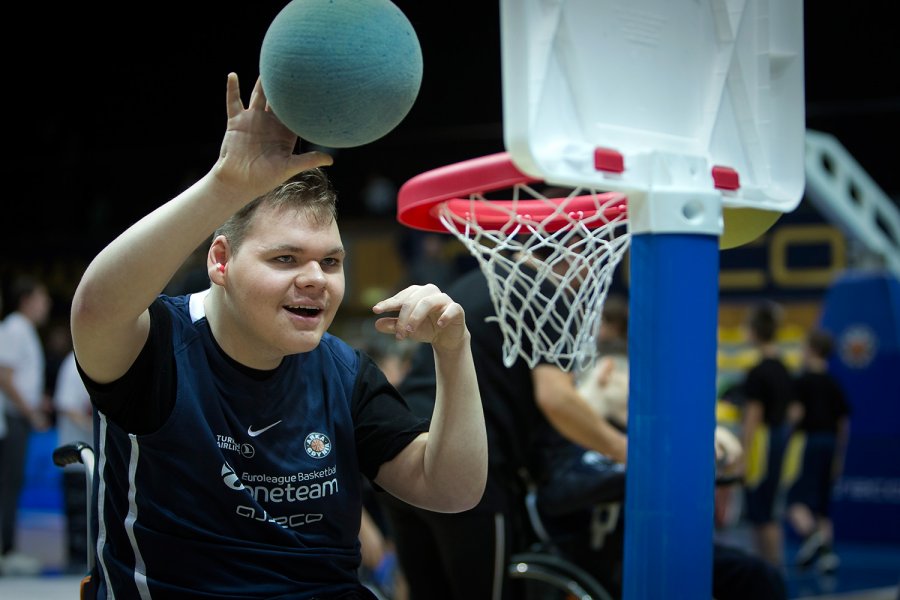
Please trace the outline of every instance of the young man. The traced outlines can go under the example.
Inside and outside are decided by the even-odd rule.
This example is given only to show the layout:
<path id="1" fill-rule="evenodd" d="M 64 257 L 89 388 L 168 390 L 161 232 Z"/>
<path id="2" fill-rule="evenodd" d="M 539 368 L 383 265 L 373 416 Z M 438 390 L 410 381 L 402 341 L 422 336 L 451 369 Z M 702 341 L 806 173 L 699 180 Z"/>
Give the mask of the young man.
<path id="1" fill-rule="evenodd" d="M 344 249 L 335 219 L 334 194 L 319 167 L 331 163 L 330 156 L 316 152 L 292 154 L 298 139 L 269 110 L 259 81 L 244 108 L 236 75 L 229 74 L 227 88 L 227 127 L 218 161 L 197 183 L 132 226 L 103 250 L 89 266 L 73 298 L 72 325 L 75 353 L 96 410 L 95 443 L 98 448 L 98 557 L 100 586 L 122 597 L 281 598 L 370 598 L 359 582 L 360 473 L 402 500 L 437 511 L 454 512 L 471 508 L 482 496 L 486 475 L 486 436 L 464 311 L 434 285 L 410 287 L 372 307 L 381 316 L 375 328 L 397 338 L 430 343 L 440 374 L 432 424 L 414 416 L 371 360 L 327 333 L 344 293 Z M 182 262 L 213 233 L 206 262 L 212 286 L 207 292 L 172 298 L 159 295 Z"/>

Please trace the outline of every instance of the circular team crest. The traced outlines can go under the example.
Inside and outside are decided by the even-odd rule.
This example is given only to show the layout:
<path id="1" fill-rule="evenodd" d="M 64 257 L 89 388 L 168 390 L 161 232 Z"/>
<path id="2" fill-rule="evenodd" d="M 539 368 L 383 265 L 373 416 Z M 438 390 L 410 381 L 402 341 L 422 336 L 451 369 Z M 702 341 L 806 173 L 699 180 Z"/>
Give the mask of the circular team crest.
<path id="1" fill-rule="evenodd" d="M 331 443 L 328 437 L 325 434 L 314 432 L 308 435 L 305 440 L 305 448 L 308 455 L 318 459 L 323 458 L 329 454 L 331 450 Z"/>
<path id="2" fill-rule="evenodd" d="M 232 489 L 237 490 L 241 490 L 245 489 L 244 486 L 235 472 L 227 463 L 223 463 L 221 470 L 221 475 L 225 484 Z"/>
<path id="3" fill-rule="evenodd" d="M 868 366 L 874 358 L 877 348 L 877 339 L 874 333 L 867 327 L 863 325 L 858 325 L 848 329 L 841 337 L 839 345 L 839 349 L 840 355 L 845 364 L 851 367 L 858 368 L 864 368 Z"/>

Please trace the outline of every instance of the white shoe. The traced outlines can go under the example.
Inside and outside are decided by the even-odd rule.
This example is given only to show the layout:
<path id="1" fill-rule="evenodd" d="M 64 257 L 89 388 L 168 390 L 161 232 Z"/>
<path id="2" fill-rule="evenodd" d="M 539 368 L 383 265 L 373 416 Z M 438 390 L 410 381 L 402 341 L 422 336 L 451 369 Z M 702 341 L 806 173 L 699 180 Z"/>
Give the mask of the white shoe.
<path id="1" fill-rule="evenodd" d="M 803 542 L 796 555 L 795 564 L 801 568 L 807 568 L 816 562 L 824 550 L 824 540 L 821 532 L 817 531 L 806 537 Z"/>
<path id="2" fill-rule="evenodd" d="M 2 557 L 2 562 L 0 562 L 0 573 L 7 576 L 30 576 L 39 575 L 42 570 L 41 562 L 36 558 L 16 552 L 10 552 Z"/>
<path id="3" fill-rule="evenodd" d="M 840 564 L 840 559 L 833 551 L 827 551 L 816 561 L 816 567 L 820 573 L 828 575 L 829 574 L 833 574 L 838 568 Z"/>

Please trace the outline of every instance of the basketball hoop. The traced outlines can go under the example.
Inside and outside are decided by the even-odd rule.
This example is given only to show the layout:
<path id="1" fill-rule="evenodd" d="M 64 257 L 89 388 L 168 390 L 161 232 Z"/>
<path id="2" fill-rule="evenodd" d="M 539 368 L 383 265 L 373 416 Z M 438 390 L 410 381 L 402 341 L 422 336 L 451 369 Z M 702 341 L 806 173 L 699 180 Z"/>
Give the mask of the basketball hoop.
<path id="1" fill-rule="evenodd" d="M 588 368 L 596 358 L 596 337 L 603 307 L 614 273 L 630 244 L 625 195 L 577 187 L 562 195 L 539 190 L 542 181 L 519 172 L 507 153 L 498 153 L 432 170 L 414 177 L 400 188 L 398 198 L 398 221 L 414 229 L 452 233 L 476 259 L 487 280 L 497 322 L 503 334 L 503 360 L 508 368 L 520 357 L 532 368 L 539 362 L 552 362 L 567 371 Z M 510 189 L 509 199 L 492 199 L 485 195 Z"/>

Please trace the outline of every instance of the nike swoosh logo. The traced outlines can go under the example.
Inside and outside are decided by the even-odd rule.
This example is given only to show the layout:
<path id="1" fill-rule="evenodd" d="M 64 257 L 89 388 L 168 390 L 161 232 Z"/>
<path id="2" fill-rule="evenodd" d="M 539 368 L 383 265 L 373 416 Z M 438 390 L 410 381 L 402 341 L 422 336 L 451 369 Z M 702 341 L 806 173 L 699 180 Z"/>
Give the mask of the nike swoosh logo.
<path id="1" fill-rule="evenodd" d="M 260 429 L 254 431 L 250 425 L 247 431 L 248 435 L 252 437 L 256 437 L 271 428 L 277 425 L 283 421 L 281 420 L 278 421 Z"/>

